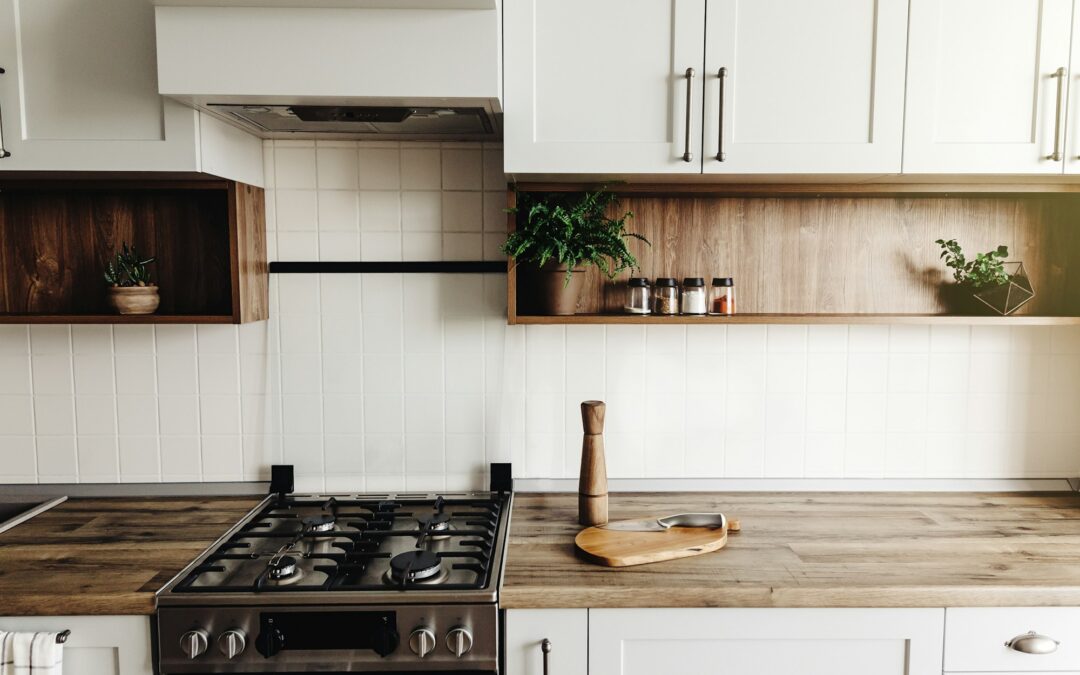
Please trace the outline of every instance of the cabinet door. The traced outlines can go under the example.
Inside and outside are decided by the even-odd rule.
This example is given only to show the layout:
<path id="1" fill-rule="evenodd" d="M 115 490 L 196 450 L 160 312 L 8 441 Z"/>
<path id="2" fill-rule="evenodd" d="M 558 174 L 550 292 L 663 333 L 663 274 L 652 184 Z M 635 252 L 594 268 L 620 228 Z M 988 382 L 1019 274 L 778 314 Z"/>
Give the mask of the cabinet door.
<path id="1" fill-rule="evenodd" d="M 721 672 L 742 675 L 774 675 L 781 672 L 808 675 L 941 675 L 944 609 L 611 609 L 589 611 L 589 675 L 652 675 L 656 673 L 680 673 L 686 675 L 703 675 Z"/>
<path id="2" fill-rule="evenodd" d="M 1064 122 L 1064 102 L 1058 106 L 1058 86 L 1068 87 L 1056 74 L 1059 68 L 1068 69 L 1073 0 L 911 0 L 905 134 L 904 173 L 1028 173 L 1061 174 L 1064 162 L 1054 158 L 1056 121 Z"/>
<path id="3" fill-rule="evenodd" d="M 509 675 L 588 675 L 588 609 L 537 609 L 533 610 L 505 610 L 505 672 Z M 544 655 L 542 646 L 545 639 L 549 641 L 548 668 L 544 669 Z"/>
<path id="4" fill-rule="evenodd" d="M 1074 7 L 1070 66 L 1067 73 L 1068 87 L 1068 101 L 1066 109 L 1064 170 L 1066 174 L 1080 174 L 1080 8 Z"/>
<path id="5" fill-rule="evenodd" d="M 0 160 L 0 170 L 197 170 L 196 112 L 159 96 L 157 88 L 153 4 L 144 0 L 0 0 L 0 66 L 7 72 L 0 76 L 0 111 L 2 115 L 4 142 L 11 156 Z"/>
<path id="6" fill-rule="evenodd" d="M 504 7 L 504 153 L 507 173 L 700 173 L 700 120 L 704 42 L 705 0 L 508 0 Z M 687 91 L 692 95 L 688 116 Z M 685 74 L 692 67 L 694 78 Z"/>
<path id="7" fill-rule="evenodd" d="M 151 675 L 153 671 L 151 652 L 150 619 L 146 616 L 57 616 L 53 617 L 0 617 L 0 631 L 40 631 L 59 632 L 70 629 L 70 636 L 65 644 L 63 670 L 64 675 Z"/>
<path id="8" fill-rule="evenodd" d="M 705 173 L 897 173 L 901 170 L 904 100 L 904 80 L 908 0 L 708 0 L 706 44 L 703 169 Z"/>

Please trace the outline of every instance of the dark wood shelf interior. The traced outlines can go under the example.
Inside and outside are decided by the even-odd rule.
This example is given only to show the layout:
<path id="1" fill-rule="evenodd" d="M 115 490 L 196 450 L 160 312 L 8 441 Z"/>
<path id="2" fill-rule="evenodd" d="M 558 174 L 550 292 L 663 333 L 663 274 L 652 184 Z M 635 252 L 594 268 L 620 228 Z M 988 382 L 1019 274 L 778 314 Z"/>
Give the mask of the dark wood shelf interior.
<path id="1" fill-rule="evenodd" d="M 639 323 L 919 323 L 1060 325 L 1080 322 L 1080 195 L 1056 192 L 1015 194 L 865 194 L 860 192 L 819 194 L 656 194 L 619 185 L 620 198 L 610 215 L 633 211 L 627 229 L 644 235 L 653 245 L 629 242 L 641 266 L 634 276 L 675 278 L 733 276 L 740 313 L 732 317 L 646 316 L 623 313 L 626 272 L 613 282 L 589 266 L 576 316 L 541 316 L 527 268 L 510 265 L 508 288 L 509 323 L 566 324 Z M 952 314 L 941 293 L 949 271 L 939 259 L 938 238 L 957 238 L 970 256 L 1005 243 L 1010 249 L 1010 260 L 1022 261 L 1037 295 L 1012 317 Z"/>
<path id="2" fill-rule="evenodd" d="M 57 180 L 0 179 L 0 323 L 186 323 L 231 322 L 265 318 L 266 262 L 262 189 L 217 179 L 203 181 L 87 179 Z M 116 316 L 108 304 L 106 286 L 102 276 L 104 265 L 124 241 L 135 246 L 141 254 L 157 258 L 151 267 L 152 279 L 160 288 L 161 304 L 156 314 L 145 316 Z M 245 311 L 244 302 L 256 305 L 254 311 Z"/>

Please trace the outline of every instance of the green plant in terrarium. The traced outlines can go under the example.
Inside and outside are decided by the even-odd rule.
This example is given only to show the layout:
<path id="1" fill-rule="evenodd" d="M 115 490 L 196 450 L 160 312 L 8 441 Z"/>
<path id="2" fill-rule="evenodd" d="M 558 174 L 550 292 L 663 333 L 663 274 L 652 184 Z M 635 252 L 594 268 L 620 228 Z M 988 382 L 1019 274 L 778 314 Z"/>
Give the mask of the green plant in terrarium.
<path id="1" fill-rule="evenodd" d="M 567 267 L 565 284 L 569 284 L 574 269 L 582 265 L 596 265 L 608 278 L 613 278 L 624 270 L 637 268 L 639 263 L 628 247 L 628 239 L 633 238 L 650 245 L 649 241 L 639 234 L 626 232 L 626 223 L 634 215 L 629 210 L 615 219 L 607 215 L 608 208 L 618 199 L 616 195 L 603 189 L 593 192 L 550 194 L 517 193 L 516 206 L 506 211 L 516 214 L 524 214 L 516 230 L 509 235 L 501 250 L 518 262 L 531 262 L 542 268 L 551 261 Z"/>
<path id="2" fill-rule="evenodd" d="M 939 258 L 944 259 L 946 265 L 953 270 L 953 278 L 959 284 L 978 289 L 1006 284 L 1011 276 L 1005 271 L 1005 261 L 1009 253 L 1007 246 L 1001 245 L 994 250 L 984 253 L 978 253 L 972 261 L 968 259 L 956 239 L 939 239 L 935 241 L 943 249 Z"/>
<path id="3" fill-rule="evenodd" d="M 108 285 L 116 287 L 142 287 L 152 285 L 150 271 L 148 266 L 155 261 L 155 257 L 144 258 L 139 254 L 134 246 L 129 246 L 125 240 L 120 251 L 116 253 L 114 257 L 107 262 L 103 276 Z"/>

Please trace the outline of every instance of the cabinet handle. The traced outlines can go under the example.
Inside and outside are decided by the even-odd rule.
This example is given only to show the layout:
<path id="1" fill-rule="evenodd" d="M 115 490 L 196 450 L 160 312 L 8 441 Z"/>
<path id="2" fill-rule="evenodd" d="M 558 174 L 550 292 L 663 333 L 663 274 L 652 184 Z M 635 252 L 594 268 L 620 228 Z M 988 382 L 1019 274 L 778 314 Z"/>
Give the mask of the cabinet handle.
<path id="1" fill-rule="evenodd" d="M 727 159 L 724 150 L 724 122 L 725 94 L 727 71 L 727 67 L 721 67 L 718 72 L 719 84 L 719 111 L 718 116 L 719 120 L 718 129 L 718 151 L 716 157 L 718 161 L 723 162 Z"/>
<path id="2" fill-rule="evenodd" d="M 1054 133 L 1054 144 L 1052 154 L 1045 158 L 1056 162 L 1062 160 L 1062 155 L 1060 147 L 1062 116 L 1063 92 L 1066 76 L 1066 71 L 1064 67 L 1060 67 L 1050 76 L 1057 79 L 1056 100 L 1055 128 Z"/>
<path id="3" fill-rule="evenodd" d="M 1031 632 L 1014 637 L 1005 643 L 1006 647 L 1015 651 L 1030 654 L 1049 654 L 1056 651 L 1060 643 L 1050 637 L 1030 631 Z"/>
<path id="4" fill-rule="evenodd" d="M 10 152 L 6 150 L 4 143 L 3 136 L 3 130 L 2 109 L 0 109 L 0 160 L 11 156 Z M 0 67 L 0 75 L 2 75 L 6 72 L 4 68 Z"/>
<path id="5" fill-rule="evenodd" d="M 693 159 L 693 154 L 691 151 L 691 129 L 693 98 L 693 80 L 695 76 L 695 71 L 692 67 L 686 69 L 685 74 L 687 87 L 686 94 L 686 107 L 685 130 L 683 161 L 690 163 Z"/>
<path id="6" fill-rule="evenodd" d="M 549 675 L 549 655 L 552 648 L 551 640 L 544 638 L 541 643 L 541 648 L 543 656 L 543 670 L 542 668 L 543 675 Z"/>

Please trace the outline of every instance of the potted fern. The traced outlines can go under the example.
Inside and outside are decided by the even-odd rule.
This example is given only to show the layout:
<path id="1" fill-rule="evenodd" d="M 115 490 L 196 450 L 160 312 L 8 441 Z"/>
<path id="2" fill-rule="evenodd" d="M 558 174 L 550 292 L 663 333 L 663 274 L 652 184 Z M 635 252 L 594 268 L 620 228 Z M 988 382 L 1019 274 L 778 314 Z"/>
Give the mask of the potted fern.
<path id="1" fill-rule="evenodd" d="M 571 315 L 575 313 L 587 266 L 594 265 L 609 278 L 613 278 L 623 271 L 639 267 L 637 260 L 628 247 L 628 239 L 633 238 L 650 245 L 642 235 L 626 232 L 626 222 L 634 215 L 629 211 L 615 218 L 608 216 L 609 208 L 618 200 L 616 195 L 603 189 L 593 192 L 571 193 L 517 193 L 516 206 L 508 211 L 517 215 L 517 229 L 509 235 L 502 248 L 503 253 L 513 258 L 516 264 L 526 263 L 536 272 L 534 294 L 543 313 L 549 315 Z"/>
<path id="2" fill-rule="evenodd" d="M 107 284 L 110 305 L 120 314 L 129 315 L 142 315 L 154 313 L 160 304 L 160 298 L 157 285 L 152 282 L 148 266 L 155 261 L 154 257 L 143 258 L 134 247 L 124 242 L 121 249 L 106 263 L 104 278 Z"/>
<path id="3" fill-rule="evenodd" d="M 967 258 L 956 239 L 935 241 L 942 249 L 940 257 L 953 272 L 954 284 L 948 284 L 942 290 L 944 302 L 953 313 L 968 314 L 984 312 L 988 308 L 1002 315 L 1011 315 L 1035 296 L 1022 262 L 1007 262 L 1009 251 L 1007 246 L 1001 245 L 989 252 L 979 253 L 972 259 Z"/>

